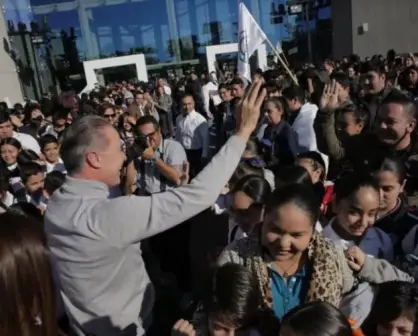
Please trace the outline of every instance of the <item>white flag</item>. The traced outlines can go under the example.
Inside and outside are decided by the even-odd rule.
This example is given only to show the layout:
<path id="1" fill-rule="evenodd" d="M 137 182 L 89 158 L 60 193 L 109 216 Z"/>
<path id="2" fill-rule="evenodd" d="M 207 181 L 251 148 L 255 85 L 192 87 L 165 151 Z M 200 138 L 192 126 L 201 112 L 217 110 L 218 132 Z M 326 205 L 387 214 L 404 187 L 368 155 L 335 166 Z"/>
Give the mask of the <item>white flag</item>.
<path id="1" fill-rule="evenodd" d="M 261 29 L 247 8 L 243 3 L 240 3 L 239 12 L 238 44 L 238 74 L 242 76 L 251 81 L 251 71 L 249 61 L 250 56 L 252 55 L 267 38 L 265 34 Z"/>

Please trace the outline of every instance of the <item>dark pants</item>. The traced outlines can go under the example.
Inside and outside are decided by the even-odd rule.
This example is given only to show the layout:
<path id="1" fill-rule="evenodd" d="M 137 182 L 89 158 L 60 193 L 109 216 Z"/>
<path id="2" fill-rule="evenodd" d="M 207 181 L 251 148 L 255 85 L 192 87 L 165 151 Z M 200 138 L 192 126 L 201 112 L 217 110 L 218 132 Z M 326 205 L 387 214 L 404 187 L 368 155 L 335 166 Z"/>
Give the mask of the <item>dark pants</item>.
<path id="1" fill-rule="evenodd" d="M 186 150 L 186 153 L 187 159 L 189 163 L 189 173 L 190 179 L 192 179 L 203 169 L 202 160 L 202 149 L 196 149 L 194 150 Z"/>

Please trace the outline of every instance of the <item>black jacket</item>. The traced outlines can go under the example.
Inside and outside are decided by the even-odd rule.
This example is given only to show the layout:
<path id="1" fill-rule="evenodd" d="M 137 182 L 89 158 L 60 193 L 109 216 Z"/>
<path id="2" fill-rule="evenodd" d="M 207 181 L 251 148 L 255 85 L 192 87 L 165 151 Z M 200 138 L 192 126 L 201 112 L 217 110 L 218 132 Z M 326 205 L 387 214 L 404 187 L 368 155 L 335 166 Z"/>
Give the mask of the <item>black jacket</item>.
<path id="1" fill-rule="evenodd" d="M 381 229 L 385 232 L 391 237 L 394 247 L 395 257 L 401 257 L 403 253 L 401 244 L 405 237 L 414 226 L 418 224 L 418 215 L 417 211 L 409 207 L 404 201 L 400 201 L 400 203 L 392 212 L 377 220 L 374 226 Z"/>
<path id="2" fill-rule="evenodd" d="M 265 130 L 262 140 L 263 157 L 268 166 L 266 167 L 292 165 L 298 153 L 298 142 L 297 135 L 291 126 L 285 121 L 281 121 L 278 125 L 272 126 L 269 125 Z"/>

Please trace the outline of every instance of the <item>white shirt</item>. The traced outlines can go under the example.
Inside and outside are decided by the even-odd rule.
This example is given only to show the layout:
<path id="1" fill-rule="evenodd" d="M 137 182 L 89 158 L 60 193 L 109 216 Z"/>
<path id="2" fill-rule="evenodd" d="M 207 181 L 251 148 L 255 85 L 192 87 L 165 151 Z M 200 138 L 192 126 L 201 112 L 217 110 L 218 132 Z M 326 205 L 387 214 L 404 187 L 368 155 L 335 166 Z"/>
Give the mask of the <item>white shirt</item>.
<path id="1" fill-rule="evenodd" d="M 53 171 L 54 171 L 57 164 L 63 164 L 63 162 L 61 158 L 59 158 L 58 161 L 58 163 L 54 164 L 50 163 L 47 161 L 45 161 L 46 171 L 47 175 L 48 174 Z M 66 173 L 66 171 L 62 172 L 65 173 Z"/>
<path id="2" fill-rule="evenodd" d="M 184 115 L 178 115 L 176 122 L 177 126 L 176 133 L 176 140 L 181 143 L 183 147 L 187 150 L 193 150 L 202 149 L 202 157 L 207 159 L 208 155 L 209 135 L 209 131 L 208 124 L 205 118 L 199 113 L 194 110 Z"/>
<path id="3" fill-rule="evenodd" d="M 202 93 L 204 105 L 205 110 L 208 116 L 212 117 L 212 114 L 210 110 L 210 99 L 212 98 L 213 102 L 215 106 L 217 106 L 222 103 L 222 101 L 219 95 L 218 90 L 218 85 L 213 82 L 208 83 L 202 87 Z M 214 91 L 216 91 L 216 94 L 213 94 L 212 97 L 210 93 Z"/>
<path id="4" fill-rule="evenodd" d="M 322 232 L 323 236 L 334 242 L 335 246 L 342 247 L 344 251 L 345 250 L 351 247 L 355 246 L 355 244 L 353 241 L 347 240 L 342 239 L 335 231 L 332 226 L 333 220 L 331 220 L 329 224 L 324 228 Z"/>
<path id="5" fill-rule="evenodd" d="M 21 144 L 23 149 L 28 149 L 33 150 L 36 154 L 40 155 L 41 153 L 40 147 L 36 139 L 30 135 L 22 133 L 14 132 L 13 133 L 12 137 L 19 141 Z"/>

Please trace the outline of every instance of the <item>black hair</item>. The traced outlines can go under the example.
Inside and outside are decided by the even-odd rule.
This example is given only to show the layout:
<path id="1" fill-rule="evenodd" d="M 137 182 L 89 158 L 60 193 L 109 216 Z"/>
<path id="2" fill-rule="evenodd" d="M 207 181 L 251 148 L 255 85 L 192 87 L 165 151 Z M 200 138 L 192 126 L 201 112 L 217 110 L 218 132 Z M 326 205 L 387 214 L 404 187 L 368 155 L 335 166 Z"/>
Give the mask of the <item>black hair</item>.
<path id="1" fill-rule="evenodd" d="M 352 104 L 345 106 L 337 110 L 337 113 L 341 115 L 347 113 L 353 113 L 353 115 L 355 119 L 356 124 L 358 124 L 361 122 L 366 123 L 368 119 L 368 113 L 365 109 L 365 108 L 361 106 L 357 107 L 356 105 Z"/>
<path id="2" fill-rule="evenodd" d="M 321 182 L 324 182 L 326 173 L 326 165 L 322 155 L 315 151 L 308 151 L 298 154 L 298 155 L 296 159 L 309 159 L 312 166 L 314 170 L 321 170 L 320 179 Z"/>
<path id="3" fill-rule="evenodd" d="M 382 157 L 378 159 L 373 161 L 370 168 L 372 173 L 375 173 L 381 171 L 388 171 L 392 173 L 396 176 L 399 183 L 402 184 L 407 178 L 407 170 L 404 161 L 399 158 L 399 156 L 393 155 L 387 155 L 389 156 Z"/>
<path id="4" fill-rule="evenodd" d="M 39 160 L 39 157 L 33 150 L 29 149 L 22 149 L 19 154 L 17 158 L 17 161 L 18 165 L 27 164 L 25 163 L 30 163 L 36 160 Z"/>
<path id="5" fill-rule="evenodd" d="M 39 109 L 40 111 L 41 107 L 38 103 L 35 103 L 31 102 L 26 104 L 23 111 L 24 115 L 24 118 L 23 123 L 28 123 L 30 122 L 32 118 L 31 114 L 34 110 Z"/>
<path id="6" fill-rule="evenodd" d="M 414 324 L 418 321 L 418 288 L 417 284 L 398 281 L 391 281 L 379 285 L 377 294 L 371 310 L 367 318 L 363 324 L 362 329 L 367 336 L 377 336 L 377 325 L 384 324 L 391 322 L 401 316 L 404 316 L 411 320 Z"/>
<path id="7" fill-rule="evenodd" d="M 23 149 L 21 144 L 17 139 L 10 137 L 9 138 L 5 138 L 0 141 L 0 148 L 5 145 L 9 145 L 14 147 L 19 150 Z"/>
<path id="8" fill-rule="evenodd" d="M 283 88 L 283 87 L 282 83 L 277 80 L 270 80 L 264 84 L 264 87 L 269 95 L 269 93 L 280 92 Z"/>
<path id="9" fill-rule="evenodd" d="M 235 85 L 239 85 L 243 87 L 244 85 L 244 84 L 243 80 L 239 77 L 235 77 L 231 80 L 230 84 L 231 86 Z"/>
<path id="10" fill-rule="evenodd" d="M 26 218 L 31 218 L 42 224 L 43 222 L 43 216 L 41 210 L 37 208 L 34 204 L 27 202 L 19 202 L 14 204 L 13 204 L 6 210 L 6 214 L 7 213 L 23 216 Z"/>
<path id="11" fill-rule="evenodd" d="M 65 174 L 59 171 L 52 171 L 46 175 L 44 183 L 44 190 L 50 195 L 52 195 L 54 191 L 60 188 L 64 183 L 66 178 Z"/>
<path id="12" fill-rule="evenodd" d="M 279 167 L 276 169 L 274 169 L 275 181 L 275 186 L 276 188 L 292 184 L 301 184 L 309 186 L 312 186 L 312 179 L 308 171 L 304 167 L 300 166 L 287 166 L 285 167 Z"/>
<path id="13" fill-rule="evenodd" d="M 44 169 L 42 166 L 35 162 L 30 162 L 20 165 L 20 176 L 23 183 L 24 184 L 26 184 L 29 178 L 40 173 L 44 173 Z"/>
<path id="14" fill-rule="evenodd" d="M 370 174 L 366 172 L 349 172 L 336 181 L 334 185 L 335 200 L 338 202 L 344 199 L 349 199 L 361 188 L 368 187 L 374 189 L 378 194 L 380 189 L 377 180 Z"/>
<path id="15" fill-rule="evenodd" d="M 15 110 L 23 111 L 23 105 L 20 103 L 15 103 L 13 107 Z"/>
<path id="16" fill-rule="evenodd" d="M 101 104 L 98 110 L 98 114 L 103 117 L 106 110 L 108 109 L 112 109 L 114 113 L 116 113 L 115 108 L 115 106 L 109 103 L 105 102 L 106 103 Z"/>
<path id="17" fill-rule="evenodd" d="M 375 72 L 379 75 L 386 75 L 386 72 L 384 64 L 379 60 L 375 59 L 368 62 L 364 63 L 361 71 L 363 73 L 371 72 Z"/>
<path id="18" fill-rule="evenodd" d="M 46 145 L 53 143 L 58 144 L 58 140 L 54 135 L 50 134 L 45 134 L 47 135 L 42 136 L 39 140 L 40 147 L 42 151 L 43 152 Z"/>
<path id="19" fill-rule="evenodd" d="M 234 186 L 230 193 L 235 193 L 239 191 L 244 193 L 253 200 L 254 203 L 264 205 L 270 195 L 272 191 L 269 182 L 264 178 L 258 175 L 248 175 L 239 180 Z"/>
<path id="20" fill-rule="evenodd" d="M 0 103 L 0 111 L 7 111 L 8 109 L 8 104 L 6 102 L 2 101 Z"/>
<path id="21" fill-rule="evenodd" d="M 55 110 L 52 117 L 53 121 L 53 123 L 55 123 L 59 120 L 65 119 L 66 121 L 68 115 L 71 111 L 71 109 L 62 107 L 58 108 L 60 109 Z"/>
<path id="22" fill-rule="evenodd" d="M 7 122 L 11 121 L 10 115 L 7 110 L 8 109 L 4 110 L 0 109 L 0 124 L 3 124 Z"/>
<path id="23" fill-rule="evenodd" d="M 229 182 L 230 187 L 233 189 L 236 183 L 244 177 L 248 175 L 256 175 L 262 177 L 264 177 L 264 171 L 263 167 L 260 167 L 252 165 L 251 164 L 250 160 L 245 160 L 241 162 L 240 162 L 237 167 L 230 179 Z"/>
<path id="24" fill-rule="evenodd" d="M 341 72 L 333 72 L 330 77 L 331 81 L 333 79 L 338 83 L 345 89 L 349 87 L 350 87 L 350 81 L 349 77 L 345 74 Z"/>
<path id="25" fill-rule="evenodd" d="M 159 128 L 159 123 L 154 117 L 150 115 L 140 117 L 137 121 L 136 126 L 138 129 L 139 127 L 150 123 L 154 125 L 156 130 Z"/>
<path id="26" fill-rule="evenodd" d="M 289 100 L 298 99 L 301 104 L 302 102 L 302 105 L 305 101 L 305 91 L 299 87 L 294 85 L 283 89 L 282 94 L 282 96 Z"/>
<path id="27" fill-rule="evenodd" d="M 337 308 L 330 304 L 325 302 L 312 302 L 295 308 L 285 315 L 282 321 L 280 335 L 287 336 L 285 331 L 291 332 L 292 335 L 303 336 L 352 336 L 353 332 L 350 324 L 347 319 Z"/>
<path id="28" fill-rule="evenodd" d="M 206 300 L 205 307 L 209 318 L 213 321 L 217 321 L 232 327 L 238 328 L 248 326 L 254 324 L 259 311 L 260 299 L 258 288 L 257 281 L 252 272 L 243 266 L 232 263 L 228 263 L 215 269 L 210 291 Z"/>
<path id="29" fill-rule="evenodd" d="M 417 107 L 413 100 L 412 100 L 406 95 L 399 91 L 392 90 L 387 96 L 386 96 L 382 103 L 383 104 L 385 105 L 390 104 L 394 104 L 401 105 L 403 108 L 404 113 L 408 118 L 409 119 L 416 119 L 417 117 Z"/>
<path id="30" fill-rule="evenodd" d="M 290 203 L 294 203 L 296 205 L 308 215 L 311 220 L 312 226 L 314 226 L 318 220 L 320 215 L 320 206 L 321 202 L 311 185 L 299 184 L 293 184 L 286 185 L 276 188 L 270 196 L 266 204 L 266 212 L 274 211 L 282 206 Z"/>
<path id="31" fill-rule="evenodd" d="M 219 85 L 218 90 L 219 91 L 221 91 L 223 89 L 230 91 L 232 90 L 231 85 L 228 83 L 223 83 Z"/>
<path id="32" fill-rule="evenodd" d="M 263 70 L 261 68 L 257 68 L 254 72 L 254 74 L 263 75 Z"/>

